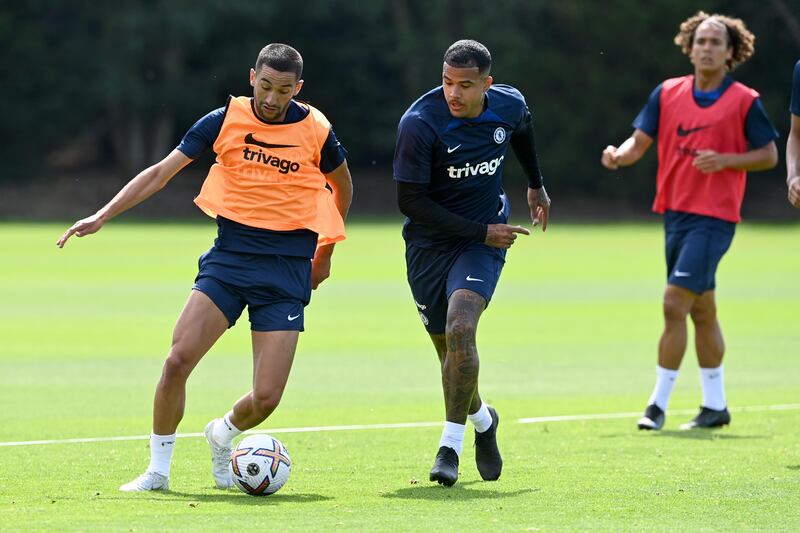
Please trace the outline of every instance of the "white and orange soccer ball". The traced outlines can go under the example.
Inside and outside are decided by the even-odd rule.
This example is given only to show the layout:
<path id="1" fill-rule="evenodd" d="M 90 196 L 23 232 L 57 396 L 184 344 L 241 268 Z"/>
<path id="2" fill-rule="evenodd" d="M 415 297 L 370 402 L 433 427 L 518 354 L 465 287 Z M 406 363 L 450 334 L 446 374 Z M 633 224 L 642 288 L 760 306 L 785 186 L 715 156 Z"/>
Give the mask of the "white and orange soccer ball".
<path id="1" fill-rule="evenodd" d="M 290 474 L 291 462 L 288 452 L 285 447 L 278 439 L 265 434 L 249 435 L 241 440 L 233 451 L 229 468 L 234 484 L 245 493 L 255 496 L 265 496 L 275 493 L 285 484 Z"/>

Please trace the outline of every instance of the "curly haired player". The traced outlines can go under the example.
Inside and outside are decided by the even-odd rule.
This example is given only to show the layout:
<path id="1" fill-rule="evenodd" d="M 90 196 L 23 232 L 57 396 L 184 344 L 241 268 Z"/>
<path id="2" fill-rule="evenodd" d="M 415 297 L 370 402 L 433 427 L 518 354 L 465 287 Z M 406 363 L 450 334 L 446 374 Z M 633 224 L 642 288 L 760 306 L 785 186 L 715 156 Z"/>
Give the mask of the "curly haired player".
<path id="1" fill-rule="evenodd" d="M 668 401 L 687 345 L 687 316 L 691 316 L 695 331 L 695 346 L 700 368 L 703 398 L 699 414 L 681 429 L 720 427 L 730 423 L 723 384 L 724 341 L 717 317 L 715 295 L 715 275 L 718 264 L 732 242 L 745 190 L 746 172 L 772 168 L 777 164 L 776 131 L 768 118 L 756 91 L 732 79 L 728 73 L 753 55 L 755 38 L 740 19 L 700 11 L 682 23 L 674 41 L 689 58 L 694 68 L 694 74 L 667 80 L 657 86 L 633 124 L 635 131 L 620 147 L 609 146 L 602 152 L 601 163 L 610 170 L 638 162 L 657 137 L 659 162 L 653 211 L 663 214 L 666 246 L 667 284 L 663 299 L 664 329 L 659 343 L 656 384 L 643 417 L 638 422 L 639 429 L 656 430 L 663 428 Z"/>

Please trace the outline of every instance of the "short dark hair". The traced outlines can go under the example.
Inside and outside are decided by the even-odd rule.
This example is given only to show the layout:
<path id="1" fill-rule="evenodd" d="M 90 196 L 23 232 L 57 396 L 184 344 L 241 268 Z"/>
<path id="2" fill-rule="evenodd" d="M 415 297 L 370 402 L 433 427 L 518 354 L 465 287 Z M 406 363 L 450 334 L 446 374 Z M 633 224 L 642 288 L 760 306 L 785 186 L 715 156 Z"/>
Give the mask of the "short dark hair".
<path id="1" fill-rule="evenodd" d="M 267 66 L 280 72 L 292 72 L 296 74 L 297 81 L 301 79 L 303 71 L 303 59 L 299 52 L 291 46 L 280 43 L 273 43 L 264 47 L 260 52 L 258 56 L 255 68 L 256 72 L 260 73 L 263 66 Z"/>
<path id="2" fill-rule="evenodd" d="M 481 76 L 487 76 L 491 69 L 491 55 L 488 49 L 482 44 L 474 40 L 467 39 L 463 39 L 452 44 L 447 50 L 444 55 L 444 62 L 453 67 L 460 68 L 466 68 L 477 67 Z"/>

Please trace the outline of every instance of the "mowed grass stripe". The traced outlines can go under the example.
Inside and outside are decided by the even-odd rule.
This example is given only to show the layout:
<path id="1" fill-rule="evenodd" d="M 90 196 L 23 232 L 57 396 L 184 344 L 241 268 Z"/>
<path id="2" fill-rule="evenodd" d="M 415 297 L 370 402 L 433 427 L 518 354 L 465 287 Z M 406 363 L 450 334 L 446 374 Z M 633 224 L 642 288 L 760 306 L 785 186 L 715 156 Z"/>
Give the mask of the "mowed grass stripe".
<path id="1" fill-rule="evenodd" d="M 441 426 L 443 422 L 408 422 L 406 423 L 396 423 L 326 426 L 287 428 L 277 428 L 266 430 L 250 430 L 243 432 L 247 434 L 311 433 L 316 432 L 351 431 L 391 429 L 403 429 L 424 428 Z M 611 413 L 568 415 L 532 417 L 518 419 L 515 423 L 530 424 L 552 422 L 584 421 L 635 418 L 642 416 L 640 412 L 628 412 L 626 413 Z M 137 435 L 135 436 L 122 436 L 25 441 L 13 442 L 0 442 L 0 447 L 46 445 L 81 443 L 96 443 L 120 441 L 145 440 L 149 439 L 150 435 Z M 800 404 L 783 404 L 781 405 L 770 405 L 729 408 L 730 412 L 739 413 L 800 410 Z M 668 411 L 667 415 L 687 415 L 696 413 L 697 410 L 683 409 Z M 205 437 L 204 433 L 200 432 L 176 434 L 178 438 L 194 438 Z"/>

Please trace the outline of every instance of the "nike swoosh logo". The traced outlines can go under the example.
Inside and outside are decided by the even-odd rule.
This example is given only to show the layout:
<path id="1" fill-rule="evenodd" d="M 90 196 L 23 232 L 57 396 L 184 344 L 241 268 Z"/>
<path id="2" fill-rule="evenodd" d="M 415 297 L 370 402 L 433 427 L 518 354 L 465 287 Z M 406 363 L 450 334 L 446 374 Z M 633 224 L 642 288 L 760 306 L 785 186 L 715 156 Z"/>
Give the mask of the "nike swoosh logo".
<path id="1" fill-rule="evenodd" d="M 710 125 L 705 125 L 693 128 L 685 129 L 679 124 L 677 128 L 677 135 L 680 137 L 685 137 L 693 133 L 710 127 Z"/>
<path id="2" fill-rule="evenodd" d="M 447 152 L 448 154 L 453 152 L 457 150 L 461 145 L 461 144 L 458 145 L 452 148 L 448 147 L 447 150 Z"/>
<path id="3" fill-rule="evenodd" d="M 292 321 L 296 319 L 301 315 L 299 314 L 294 316 L 288 315 L 287 318 L 290 321 Z"/>
<path id="4" fill-rule="evenodd" d="M 466 278 L 467 281 L 484 282 L 484 280 L 476 278 L 472 278 L 469 274 Z"/>
<path id="5" fill-rule="evenodd" d="M 250 144 L 258 146 L 265 148 L 284 148 L 297 147 L 297 145 L 293 145 L 275 144 L 262 142 L 255 139 L 252 133 L 249 133 L 245 136 L 244 141 L 246 144 Z"/>
<path id="6" fill-rule="evenodd" d="M 674 272 L 674 276 L 677 277 L 690 277 L 691 275 L 691 273 L 690 272 L 686 272 L 677 270 L 675 271 Z"/>

